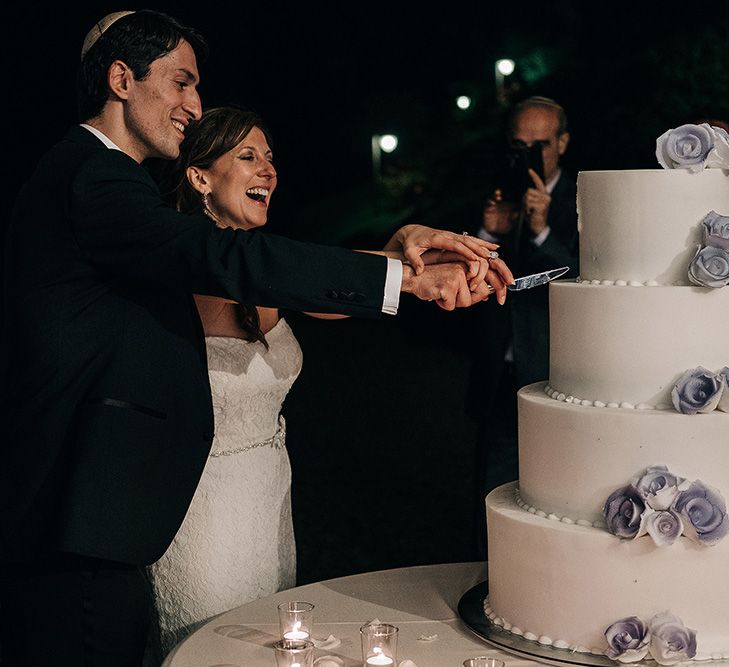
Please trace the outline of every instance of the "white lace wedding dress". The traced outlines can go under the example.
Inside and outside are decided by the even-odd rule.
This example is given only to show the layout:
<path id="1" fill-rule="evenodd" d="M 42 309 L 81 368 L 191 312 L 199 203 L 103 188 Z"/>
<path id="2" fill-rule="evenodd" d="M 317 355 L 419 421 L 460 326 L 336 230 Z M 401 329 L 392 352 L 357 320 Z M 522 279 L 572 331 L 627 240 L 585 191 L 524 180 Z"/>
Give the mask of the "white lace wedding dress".
<path id="1" fill-rule="evenodd" d="M 161 559 L 148 569 L 155 595 L 162 655 L 208 618 L 249 601 L 295 585 L 296 560 L 290 497 L 291 469 L 285 445 L 285 422 L 278 416 L 281 404 L 300 371 L 302 360 L 301 350 L 288 324 L 282 318 L 266 335 L 269 350 L 261 343 L 223 337 L 207 337 L 206 343 L 215 419 L 215 437 L 210 455 L 188 512 L 173 542 Z"/>

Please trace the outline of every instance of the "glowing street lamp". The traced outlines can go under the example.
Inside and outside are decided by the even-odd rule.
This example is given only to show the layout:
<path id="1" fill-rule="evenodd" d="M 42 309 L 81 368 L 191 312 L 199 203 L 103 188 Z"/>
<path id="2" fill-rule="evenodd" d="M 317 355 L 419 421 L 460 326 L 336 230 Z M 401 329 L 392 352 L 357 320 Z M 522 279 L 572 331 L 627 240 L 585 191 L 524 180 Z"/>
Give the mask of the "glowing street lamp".
<path id="1" fill-rule="evenodd" d="M 380 137 L 379 142 L 380 147 L 384 152 L 389 153 L 393 152 L 397 148 L 398 142 L 397 136 L 391 134 L 387 134 Z"/>
<path id="2" fill-rule="evenodd" d="M 457 107 L 462 110 L 465 110 L 471 107 L 471 98 L 465 95 L 460 95 L 462 96 L 457 97 L 456 102 Z"/>
<path id="3" fill-rule="evenodd" d="M 380 181 L 382 177 L 381 170 L 381 156 L 382 152 L 389 153 L 393 152 L 397 147 L 398 143 L 398 139 L 396 135 L 389 134 L 381 135 L 374 134 L 371 138 L 373 176 L 376 183 Z"/>
<path id="4" fill-rule="evenodd" d="M 502 75 L 507 76 L 513 73 L 515 68 L 515 64 L 513 60 L 509 59 L 501 59 L 496 62 L 496 68 Z"/>
<path id="5" fill-rule="evenodd" d="M 515 70 L 515 62 L 510 59 L 500 59 L 495 62 L 495 73 L 496 95 L 497 101 L 502 104 L 506 103 L 505 85 L 504 84 L 506 76 L 510 76 Z"/>

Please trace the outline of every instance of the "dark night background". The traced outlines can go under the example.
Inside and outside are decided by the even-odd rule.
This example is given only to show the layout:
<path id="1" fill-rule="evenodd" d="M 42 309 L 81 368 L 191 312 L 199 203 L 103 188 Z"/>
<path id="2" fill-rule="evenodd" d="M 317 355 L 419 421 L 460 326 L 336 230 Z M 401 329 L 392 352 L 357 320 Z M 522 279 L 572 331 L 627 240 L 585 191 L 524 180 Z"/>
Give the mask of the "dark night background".
<path id="1" fill-rule="evenodd" d="M 40 155 L 75 119 L 74 76 L 82 39 L 93 23 L 111 11 L 149 7 L 165 11 L 198 28 L 209 40 L 212 56 L 201 66 L 203 106 L 237 103 L 262 114 L 272 132 L 279 183 L 270 212 L 270 230 L 302 239 L 352 247 L 378 247 L 401 223 L 418 222 L 455 230 L 474 229 L 491 183 L 503 129 L 503 109 L 495 102 L 494 61 L 502 56 L 515 59 L 517 72 L 506 80 L 511 101 L 536 93 L 556 98 L 567 110 L 572 140 L 563 164 L 571 173 L 591 169 L 655 168 L 655 139 L 668 128 L 699 118 L 729 118 L 729 3 L 585 2 L 447 4 L 428 9 L 418 3 L 190 3 L 134 5 L 97 3 L 90 7 L 58 4 L 42 11 L 34 4 L 17 4 L 5 10 L 3 39 L 5 140 L 2 215 L 6 221 L 15 194 Z M 294 476 L 293 501 L 298 544 L 300 583 L 367 570 L 405 565 L 474 559 L 475 426 L 464 413 L 470 348 L 488 343 L 487 332 L 473 330 L 468 310 L 450 314 L 403 297 L 399 316 L 375 321 L 320 322 L 296 314 L 289 317 L 304 350 L 304 371 L 285 403 Z M 383 183 L 374 187 L 370 148 L 372 133 L 397 133 L 400 147 L 383 159 Z M 456 109 L 455 96 L 469 94 L 474 102 L 467 112 Z"/>

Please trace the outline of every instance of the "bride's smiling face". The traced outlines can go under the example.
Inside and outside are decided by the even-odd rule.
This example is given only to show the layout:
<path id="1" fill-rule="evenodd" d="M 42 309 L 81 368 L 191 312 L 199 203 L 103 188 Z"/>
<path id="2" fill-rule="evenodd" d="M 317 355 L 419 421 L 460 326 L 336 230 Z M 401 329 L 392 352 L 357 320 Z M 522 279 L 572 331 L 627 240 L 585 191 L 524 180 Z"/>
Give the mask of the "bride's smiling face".
<path id="1" fill-rule="evenodd" d="M 277 174 L 272 161 L 272 153 L 264 134 L 258 127 L 253 127 L 238 145 L 214 161 L 208 170 L 204 170 L 209 189 L 208 206 L 219 226 L 246 229 L 254 229 L 266 224 L 268 207 L 274 190 L 277 184 Z"/>

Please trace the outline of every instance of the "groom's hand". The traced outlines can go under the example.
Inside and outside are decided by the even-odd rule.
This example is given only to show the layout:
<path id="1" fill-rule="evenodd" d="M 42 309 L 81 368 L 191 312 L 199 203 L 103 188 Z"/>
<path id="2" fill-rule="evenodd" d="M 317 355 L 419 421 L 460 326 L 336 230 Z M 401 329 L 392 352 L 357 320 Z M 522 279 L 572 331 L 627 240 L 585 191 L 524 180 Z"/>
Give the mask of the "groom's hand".
<path id="1" fill-rule="evenodd" d="M 483 280 L 472 292 L 468 280 L 469 264 L 460 262 L 434 264 L 427 266 L 420 275 L 416 275 L 413 268 L 405 263 L 403 267 L 402 291 L 413 294 L 422 300 L 429 301 L 435 301 L 439 307 L 451 311 L 458 307 L 467 307 L 486 299 L 493 292 L 489 285 Z"/>
<path id="2" fill-rule="evenodd" d="M 490 288 L 487 295 L 495 292 L 499 303 L 503 305 L 506 297 L 506 285 L 513 283 L 514 279 L 511 271 L 501 258 L 491 258 L 487 260 L 481 259 L 464 263 L 468 265 L 467 277 L 471 291 L 481 293 L 484 289 L 483 283 L 486 282 L 486 289 Z M 425 266 L 446 262 L 457 262 L 462 261 L 461 256 L 454 252 L 429 250 L 421 256 Z"/>

